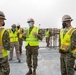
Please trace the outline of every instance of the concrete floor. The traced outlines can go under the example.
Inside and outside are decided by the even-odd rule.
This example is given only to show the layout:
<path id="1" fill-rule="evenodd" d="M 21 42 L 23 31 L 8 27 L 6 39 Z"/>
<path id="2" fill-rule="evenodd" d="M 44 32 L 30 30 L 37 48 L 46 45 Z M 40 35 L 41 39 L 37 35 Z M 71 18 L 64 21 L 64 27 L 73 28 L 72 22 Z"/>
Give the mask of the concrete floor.
<path id="1" fill-rule="evenodd" d="M 45 47 L 46 45 L 45 41 L 41 41 L 40 44 L 41 49 L 40 47 L 39 50 L 38 61 L 37 74 L 38 75 L 61 75 L 60 72 L 60 61 L 59 58 L 60 60 L 60 55 L 58 51 L 58 48 L 47 48 Z M 14 56 L 13 60 L 8 63 L 10 63 L 10 67 L 11 71 L 10 69 L 10 75 L 25 75 L 28 70 L 28 68 L 26 62 L 26 54 L 25 45 L 24 47 L 25 43 L 23 43 L 23 52 L 21 56 L 21 63 L 19 63 L 17 62 L 15 53 L 14 51 Z M 43 47 L 45 48 L 42 48 Z"/>

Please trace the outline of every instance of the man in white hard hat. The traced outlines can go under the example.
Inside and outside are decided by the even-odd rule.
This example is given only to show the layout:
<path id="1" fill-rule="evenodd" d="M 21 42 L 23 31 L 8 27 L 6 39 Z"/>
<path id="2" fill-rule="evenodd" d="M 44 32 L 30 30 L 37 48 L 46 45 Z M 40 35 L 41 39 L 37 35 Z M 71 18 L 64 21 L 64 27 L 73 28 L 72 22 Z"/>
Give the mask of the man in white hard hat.
<path id="1" fill-rule="evenodd" d="M 27 33 L 26 31 L 24 36 L 26 37 L 26 59 L 29 70 L 26 74 L 27 75 L 32 75 L 30 74 L 35 75 L 36 75 L 36 71 L 38 64 L 38 56 L 37 58 L 38 54 L 39 44 L 39 40 L 42 40 L 42 38 L 40 34 L 39 33 L 39 28 L 35 26 L 34 25 L 34 19 L 30 18 L 30 20 L 29 18 L 27 22 L 29 26 L 29 28 L 27 28 Z M 32 69 L 33 67 L 33 71 L 32 73 Z"/>
<path id="2" fill-rule="evenodd" d="M 8 31 L 4 28 L 3 27 L 5 24 L 4 20 L 6 20 L 4 13 L 1 11 L 0 12 L 0 75 L 9 75 L 10 71 L 10 69 L 8 59 L 8 50 L 10 50 L 10 42 L 9 35 Z"/>
<path id="3" fill-rule="evenodd" d="M 60 43 L 59 47 L 59 51 L 61 55 L 60 56 L 61 70 L 61 75 L 75 75 L 74 72 L 74 64 L 76 56 L 76 29 L 72 27 L 71 23 L 73 19 L 68 15 L 64 15 L 62 18 L 62 25 L 63 27 L 60 31 L 60 39 L 59 43 Z"/>

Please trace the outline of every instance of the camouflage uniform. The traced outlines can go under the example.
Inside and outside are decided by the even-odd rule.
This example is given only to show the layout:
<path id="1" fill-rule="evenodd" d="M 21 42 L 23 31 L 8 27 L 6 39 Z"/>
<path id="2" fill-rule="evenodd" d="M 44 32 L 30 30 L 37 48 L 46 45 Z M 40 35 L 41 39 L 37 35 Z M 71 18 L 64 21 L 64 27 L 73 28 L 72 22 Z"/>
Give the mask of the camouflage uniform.
<path id="1" fill-rule="evenodd" d="M 19 40 L 19 48 L 20 53 L 21 55 L 22 51 L 23 39 L 21 37 Z"/>
<path id="2" fill-rule="evenodd" d="M 16 54 L 18 62 L 22 62 L 20 60 L 20 56 L 19 45 L 19 41 L 15 42 L 10 42 L 10 57 L 9 61 L 11 61 L 13 57 L 13 56 L 14 46 L 15 48 Z M 16 33 L 16 30 L 14 31 L 12 29 L 10 30 L 9 31 L 9 35 L 11 30 L 14 34 L 15 31 Z M 17 32 L 17 37 L 19 37 L 19 34 Z"/>
<path id="3" fill-rule="evenodd" d="M 59 50 L 61 55 L 60 56 L 61 70 L 61 75 L 75 75 L 74 72 L 74 68 L 75 58 L 71 52 L 75 47 L 76 49 L 76 31 L 74 32 L 73 33 L 71 37 L 71 44 L 68 50 L 66 51 L 68 52 L 65 52 L 61 50 Z M 68 30 L 68 29 L 67 27 L 64 31 L 64 36 Z M 61 40 L 59 38 L 59 45 L 60 47 L 60 42 Z"/>
<path id="4" fill-rule="evenodd" d="M 16 56 L 17 54 L 17 59 L 21 58 L 20 57 L 19 46 L 19 42 L 12 42 L 14 43 L 10 43 L 10 58 L 13 58 L 13 54 L 14 48 L 15 46 Z"/>
<path id="5" fill-rule="evenodd" d="M 8 60 L 8 56 L 7 56 L 3 58 L 0 58 L 0 75 L 9 75 L 10 71 L 9 63 Z M 10 46 L 9 35 L 7 31 L 5 31 L 3 35 L 3 38 L 2 38 L 4 49 L 9 50 L 10 50 Z"/>
<path id="6" fill-rule="evenodd" d="M 37 59 L 38 54 L 39 42 L 39 40 L 42 40 L 42 38 L 40 34 L 41 34 L 39 28 L 34 26 L 34 19 L 30 18 L 29 18 L 27 22 L 29 26 L 29 28 L 24 31 L 26 32 L 22 35 L 26 36 L 26 59 L 29 70 L 26 74 L 27 75 L 32 75 L 30 74 L 35 75 L 36 75 L 36 71 L 38 63 L 38 57 Z M 33 72 L 32 70 L 33 67 Z"/>
<path id="7" fill-rule="evenodd" d="M 38 52 L 39 46 L 32 46 L 28 45 L 27 47 L 26 45 L 26 61 L 29 68 L 31 68 L 32 67 L 36 69 L 38 64 L 37 62 L 38 60 L 37 55 L 38 57 Z M 40 36 L 36 36 L 41 40 L 42 40 L 42 37 L 39 35 Z M 32 28 L 31 30 L 31 27 L 29 32 L 31 32 Z M 32 62 L 31 58 L 32 60 L 33 58 L 33 64 Z M 41 33 L 39 32 L 40 35 Z"/>
<path id="8" fill-rule="evenodd" d="M 47 45 L 46 47 L 49 47 L 50 42 L 49 44 L 50 41 L 50 37 L 51 33 L 49 29 L 49 35 L 50 36 L 46 37 L 46 41 Z M 46 32 L 47 32 L 47 31 L 46 30 Z M 45 34 L 45 36 L 46 36 L 46 35 Z"/>
<path id="9" fill-rule="evenodd" d="M 19 47 L 20 55 L 22 52 L 22 48 L 23 42 L 23 38 L 19 38 Z M 24 32 L 22 28 L 21 34 L 22 33 Z M 20 34 L 19 33 L 19 35 L 20 35 Z"/>
<path id="10" fill-rule="evenodd" d="M 40 47 L 31 46 L 27 45 L 29 46 L 26 46 L 26 59 L 27 57 L 26 61 L 29 68 L 33 68 L 31 67 L 36 68 L 37 68 L 38 62 L 37 64 L 38 58 L 37 59 L 38 53 L 38 48 Z M 31 58 L 32 60 L 33 58 L 33 64 L 32 62 Z M 32 54 L 32 58 L 31 56 Z"/>

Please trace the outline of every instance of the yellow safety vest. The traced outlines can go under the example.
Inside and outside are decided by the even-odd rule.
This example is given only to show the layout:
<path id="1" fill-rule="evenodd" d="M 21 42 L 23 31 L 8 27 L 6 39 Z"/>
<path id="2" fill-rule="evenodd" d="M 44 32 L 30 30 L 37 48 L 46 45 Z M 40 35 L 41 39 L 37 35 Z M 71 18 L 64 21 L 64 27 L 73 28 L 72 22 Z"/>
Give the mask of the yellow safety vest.
<path id="1" fill-rule="evenodd" d="M 29 43 L 30 46 L 38 46 L 39 45 L 39 41 L 37 37 L 38 36 L 34 36 L 33 33 L 34 32 L 38 33 L 39 28 L 35 27 L 34 27 L 30 33 L 29 35 L 29 27 L 27 30 L 26 43 L 26 47 Z"/>
<path id="2" fill-rule="evenodd" d="M 5 50 L 3 46 L 2 39 L 4 33 L 6 29 L 4 28 L 0 28 L 0 58 L 2 58 L 6 56 L 8 56 L 8 54 L 7 50 Z"/>
<path id="3" fill-rule="evenodd" d="M 50 34 L 49 33 L 50 31 L 49 30 L 45 32 L 45 37 L 49 37 Z"/>
<path id="4" fill-rule="evenodd" d="M 12 30 L 9 30 L 9 32 L 10 42 L 18 42 L 17 30 L 16 32 L 15 30 L 14 34 Z"/>
<path id="5" fill-rule="evenodd" d="M 19 33 L 19 38 L 22 38 L 22 28 L 20 28 L 16 31 Z"/>
<path id="6" fill-rule="evenodd" d="M 75 30 L 72 26 L 64 36 L 63 38 L 64 29 L 61 29 L 60 34 L 61 45 L 60 48 L 62 50 L 68 50 L 66 49 L 70 46 L 71 42 L 71 38 L 72 34 L 76 29 Z M 71 51 L 72 53 L 76 52 L 76 49 L 75 49 Z"/>

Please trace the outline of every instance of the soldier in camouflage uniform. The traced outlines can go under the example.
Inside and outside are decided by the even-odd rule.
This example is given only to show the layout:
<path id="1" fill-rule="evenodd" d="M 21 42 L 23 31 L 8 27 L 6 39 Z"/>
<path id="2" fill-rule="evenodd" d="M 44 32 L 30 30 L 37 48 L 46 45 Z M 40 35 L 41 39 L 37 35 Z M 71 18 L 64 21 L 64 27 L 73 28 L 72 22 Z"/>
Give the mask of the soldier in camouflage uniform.
<path id="1" fill-rule="evenodd" d="M 19 63 L 21 62 L 20 57 L 19 44 L 19 38 L 18 40 L 19 36 L 19 35 L 16 29 L 16 25 L 14 24 L 10 27 L 12 27 L 9 31 L 10 43 L 10 57 L 9 61 L 11 61 L 13 58 L 13 54 L 14 48 L 15 48 L 17 59 Z"/>
<path id="2" fill-rule="evenodd" d="M 59 51 L 61 55 L 60 56 L 61 70 L 61 75 L 75 75 L 74 70 L 74 66 L 76 55 L 76 29 L 71 26 L 71 22 L 73 19 L 68 15 L 64 15 L 62 18 L 62 20 L 63 24 L 62 22 L 63 27 L 60 31 L 60 37 L 59 41 L 60 39 L 59 44 L 59 48 L 60 46 Z"/>
<path id="3" fill-rule="evenodd" d="M 19 24 L 17 27 L 17 31 L 19 34 L 19 46 L 20 56 L 22 54 L 22 50 L 23 40 L 22 35 L 24 31 L 23 30 L 20 26 Z"/>
<path id="4" fill-rule="evenodd" d="M 29 70 L 26 74 L 26 75 L 30 75 L 31 74 L 36 75 L 36 71 L 38 64 L 38 57 L 37 59 L 38 54 L 39 44 L 39 39 L 42 40 L 42 38 L 39 34 L 39 28 L 34 26 L 34 21 L 31 17 L 30 20 L 29 18 L 27 22 L 29 26 L 29 27 L 25 33 L 22 35 L 26 36 L 26 59 Z M 33 71 L 32 73 L 32 69 L 33 67 Z"/>
<path id="5" fill-rule="evenodd" d="M 50 37 L 51 33 L 49 29 L 47 28 L 45 33 L 46 41 L 46 45 L 47 43 L 46 47 L 49 47 L 50 43 Z"/>
<path id="6" fill-rule="evenodd" d="M 5 25 L 4 20 L 6 20 L 5 17 L 4 13 L 1 11 L 0 12 L 0 75 L 9 75 L 10 71 L 10 69 L 8 59 L 8 52 L 6 51 L 10 50 L 10 44 L 8 31 L 4 28 L 2 27 Z"/>

